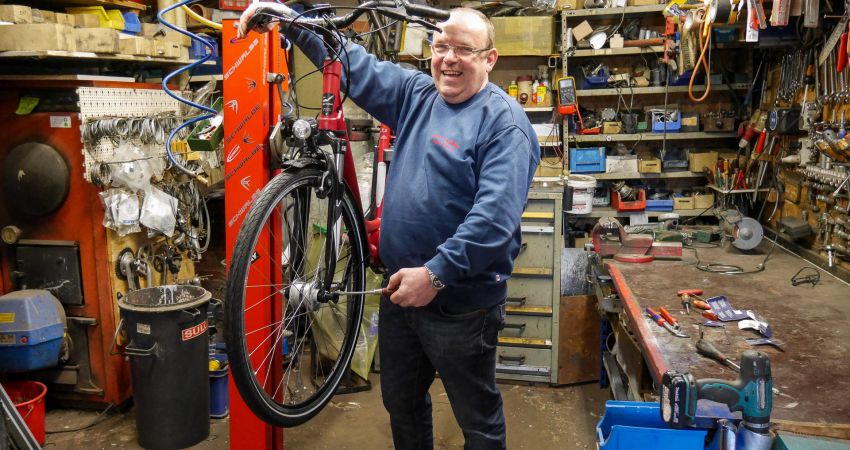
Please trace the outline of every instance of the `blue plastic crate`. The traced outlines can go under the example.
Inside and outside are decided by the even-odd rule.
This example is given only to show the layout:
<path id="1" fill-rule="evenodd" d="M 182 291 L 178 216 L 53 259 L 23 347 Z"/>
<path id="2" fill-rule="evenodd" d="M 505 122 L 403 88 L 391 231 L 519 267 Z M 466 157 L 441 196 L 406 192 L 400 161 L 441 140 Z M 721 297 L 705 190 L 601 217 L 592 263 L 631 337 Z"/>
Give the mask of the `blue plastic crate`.
<path id="1" fill-rule="evenodd" d="M 664 133 L 666 128 L 667 133 L 675 132 L 679 132 L 681 128 L 681 113 L 677 111 L 676 114 L 676 121 L 670 121 L 652 120 L 652 131 L 655 133 Z"/>
<path id="2" fill-rule="evenodd" d="M 123 12 L 124 23 L 124 27 L 123 32 L 131 34 L 139 34 L 141 31 L 141 23 L 139 18 L 136 12 Z"/>
<path id="3" fill-rule="evenodd" d="M 571 173 L 600 173 L 605 172 L 606 162 L 606 156 L 605 147 L 593 147 L 589 148 L 569 148 L 569 165 Z"/>
<path id="4" fill-rule="evenodd" d="M 596 76 L 584 76 L 582 84 L 581 89 L 601 89 L 607 87 L 610 74 L 604 70 L 600 70 L 600 75 Z"/>
<path id="5" fill-rule="evenodd" d="M 190 59 L 199 59 L 203 57 L 207 54 L 208 47 L 206 46 L 198 40 L 193 38 L 191 41 L 191 46 L 189 51 Z M 216 40 L 210 37 L 202 36 L 206 41 L 212 45 L 212 53 L 213 59 L 217 58 L 219 54 L 218 46 Z"/>
<path id="6" fill-rule="evenodd" d="M 694 429 L 684 430 L 672 429 L 661 419 L 659 403 L 612 401 L 607 401 L 604 415 L 598 423 L 596 428 L 598 449 L 603 450 L 629 450 L 642 449 L 665 450 L 703 450 L 707 431 L 700 429 Z"/>
<path id="7" fill-rule="evenodd" d="M 674 200 L 671 199 L 667 200 L 664 199 L 660 200 L 652 200 L 646 199 L 646 205 L 645 210 L 650 211 L 673 211 Z"/>

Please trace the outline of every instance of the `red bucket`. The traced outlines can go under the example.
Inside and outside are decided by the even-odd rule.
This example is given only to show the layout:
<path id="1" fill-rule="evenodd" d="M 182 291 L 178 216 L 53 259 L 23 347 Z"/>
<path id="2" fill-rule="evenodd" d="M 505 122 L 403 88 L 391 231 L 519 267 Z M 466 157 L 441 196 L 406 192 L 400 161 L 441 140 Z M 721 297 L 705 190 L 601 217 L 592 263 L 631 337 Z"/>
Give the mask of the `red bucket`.
<path id="1" fill-rule="evenodd" d="M 43 446 L 46 438 L 45 431 L 45 409 L 44 398 L 47 392 L 47 387 L 42 383 L 34 381 L 20 381 L 3 383 L 4 388 L 14 404 L 18 412 L 24 420 L 26 424 L 38 443 Z"/>

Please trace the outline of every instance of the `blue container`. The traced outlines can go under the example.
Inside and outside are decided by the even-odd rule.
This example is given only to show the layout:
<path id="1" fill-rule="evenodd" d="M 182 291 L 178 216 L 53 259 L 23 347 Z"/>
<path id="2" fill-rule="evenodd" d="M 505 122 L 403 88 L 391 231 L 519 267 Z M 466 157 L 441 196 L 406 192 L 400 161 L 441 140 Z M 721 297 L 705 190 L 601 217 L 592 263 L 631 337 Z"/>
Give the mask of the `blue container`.
<path id="1" fill-rule="evenodd" d="M 221 369 L 209 372 L 210 388 L 210 417 L 215 418 L 223 418 L 228 416 L 229 412 L 228 372 L 228 366 Z"/>
<path id="2" fill-rule="evenodd" d="M 23 372 L 55 366 L 58 362 L 65 328 L 65 313 L 60 302 L 46 290 L 21 290 L 0 296 L 0 372 Z"/>
<path id="3" fill-rule="evenodd" d="M 199 59 L 205 56 L 209 48 L 197 39 L 193 38 L 191 41 L 191 45 L 189 53 L 191 59 Z M 212 60 L 216 60 L 219 54 L 217 42 L 213 39 L 209 37 L 201 36 L 205 41 L 212 45 Z"/>
<path id="4" fill-rule="evenodd" d="M 595 76 L 584 76 L 582 85 L 581 89 L 601 89 L 607 87 L 610 74 L 604 70 L 600 70 L 599 75 Z"/>
<path id="5" fill-rule="evenodd" d="M 605 147 L 593 147 L 589 148 L 569 148 L 569 165 L 571 173 L 600 173 L 605 172 L 606 160 L 606 156 Z"/>
<path id="6" fill-rule="evenodd" d="M 674 204 L 674 200 L 670 199 L 652 200 L 646 199 L 646 205 L 645 210 L 650 211 L 672 211 Z"/>
<path id="7" fill-rule="evenodd" d="M 596 428 L 598 446 L 600 450 L 629 450 L 642 449 L 665 450 L 703 450 L 707 430 L 699 429 L 679 430 L 670 428 L 661 418 L 659 403 L 612 401 L 607 401 L 605 413 Z"/>
<path id="8" fill-rule="evenodd" d="M 655 133 L 665 133 L 665 127 L 667 133 L 675 132 L 679 132 L 681 128 L 681 113 L 677 112 L 675 121 L 671 121 L 653 120 L 652 125 L 652 131 Z"/>
<path id="9" fill-rule="evenodd" d="M 139 34 L 141 31 L 141 23 L 139 18 L 136 12 L 124 12 L 123 15 L 124 21 L 125 23 L 123 32 L 131 34 Z"/>

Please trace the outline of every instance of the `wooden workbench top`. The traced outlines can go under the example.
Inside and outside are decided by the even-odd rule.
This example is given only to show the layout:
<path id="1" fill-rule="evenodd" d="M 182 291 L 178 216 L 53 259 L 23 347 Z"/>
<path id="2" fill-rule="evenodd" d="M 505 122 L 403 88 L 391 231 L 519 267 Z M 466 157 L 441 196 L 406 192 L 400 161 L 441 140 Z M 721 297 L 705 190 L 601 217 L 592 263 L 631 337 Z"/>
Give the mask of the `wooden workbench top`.
<path id="1" fill-rule="evenodd" d="M 693 250 L 685 248 L 683 261 L 656 261 L 646 264 L 630 264 L 606 260 L 630 322 L 629 327 L 638 338 L 655 379 L 659 381 L 665 370 L 689 371 L 699 378 L 735 379 L 738 372 L 695 353 L 695 344 L 699 336 L 698 324 L 706 320 L 696 313 L 686 316 L 676 292 L 681 289 L 704 289 L 706 298 L 725 294 L 735 309 L 750 309 L 770 323 L 774 337 L 786 343 L 783 352 L 771 346 L 760 346 L 756 348 L 770 356 L 774 385 L 780 394 L 774 393 L 772 419 L 839 424 L 850 424 L 850 286 L 822 271 L 818 285 L 791 286 L 790 278 L 801 268 L 810 264 L 776 246 L 762 273 L 744 275 L 728 275 L 705 272 L 696 268 L 697 258 Z M 738 330 L 736 322 L 726 322 L 726 328 L 703 327 L 704 337 L 735 362 L 739 362 L 741 352 L 751 348 L 743 339 L 759 337 L 755 330 Z M 772 243 L 765 241 L 757 254 L 743 254 L 735 249 L 700 248 L 696 251 L 702 263 L 736 264 L 746 270 L 755 269 Z M 647 318 L 643 312 L 645 307 L 665 306 L 682 325 L 690 338 L 677 338 Z"/>

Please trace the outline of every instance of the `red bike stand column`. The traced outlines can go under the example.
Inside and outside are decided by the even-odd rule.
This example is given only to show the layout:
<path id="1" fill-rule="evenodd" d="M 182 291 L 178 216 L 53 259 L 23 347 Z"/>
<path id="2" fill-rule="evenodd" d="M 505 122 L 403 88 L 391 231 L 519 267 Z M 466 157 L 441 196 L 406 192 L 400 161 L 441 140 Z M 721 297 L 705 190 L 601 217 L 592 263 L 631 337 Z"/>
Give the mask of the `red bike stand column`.
<path id="1" fill-rule="evenodd" d="M 280 106 L 275 86 L 267 81 L 267 72 L 288 73 L 280 48 L 277 31 L 265 34 L 251 33 L 242 41 L 231 42 L 236 36 L 235 20 L 227 20 L 223 22 L 222 39 L 224 134 L 224 147 L 223 151 L 225 172 L 224 180 L 227 260 L 229 264 L 240 227 L 255 198 L 272 177 L 268 140 L 268 136 L 279 114 Z M 272 426 L 258 419 L 243 402 L 231 378 L 230 385 L 230 447 L 234 449 L 283 449 L 283 430 Z M 259 297 L 272 295 L 273 288 L 264 293 L 261 289 L 252 289 L 251 294 Z M 266 312 L 270 321 L 276 314 L 271 304 Z M 281 264 L 279 260 L 260 262 L 270 265 L 270 269 Z M 271 241 L 271 234 L 267 231 L 259 238 Z M 258 328 L 258 324 L 245 324 L 249 329 Z M 252 340 L 262 341 L 265 336 L 255 336 Z"/>

